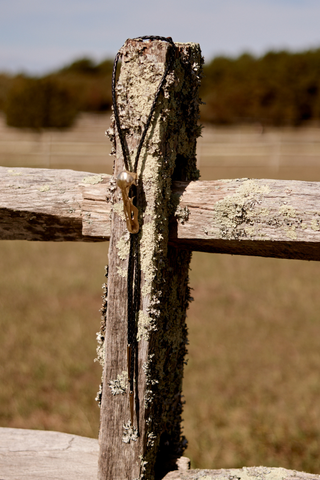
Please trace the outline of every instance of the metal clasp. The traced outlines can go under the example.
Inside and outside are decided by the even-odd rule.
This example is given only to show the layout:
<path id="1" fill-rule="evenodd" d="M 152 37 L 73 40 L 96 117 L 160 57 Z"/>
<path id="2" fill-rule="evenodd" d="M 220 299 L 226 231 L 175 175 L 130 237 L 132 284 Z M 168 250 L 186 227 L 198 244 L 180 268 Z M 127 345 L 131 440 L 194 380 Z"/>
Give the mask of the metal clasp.
<path id="1" fill-rule="evenodd" d="M 129 192 L 131 185 L 136 185 L 137 177 L 137 173 L 129 172 L 125 170 L 120 173 L 117 178 L 117 184 L 121 190 L 122 194 L 123 202 L 123 207 L 127 225 L 128 231 L 131 233 L 139 233 L 138 210 L 133 204 L 133 198 L 129 198 Z"/>

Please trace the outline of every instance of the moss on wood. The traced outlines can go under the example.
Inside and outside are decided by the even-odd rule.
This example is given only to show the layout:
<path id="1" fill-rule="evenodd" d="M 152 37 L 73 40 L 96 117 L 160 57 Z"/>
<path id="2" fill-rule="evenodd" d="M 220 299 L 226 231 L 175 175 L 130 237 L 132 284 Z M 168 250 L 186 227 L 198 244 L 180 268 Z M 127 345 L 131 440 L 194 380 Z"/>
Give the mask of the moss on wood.
<path id="1" fill-rule="evenodd" d="M 139 211 L 139 252 L 141 271 L 141 309 L 138 316 L 138 376 L 137 395 L 139 399 L 139 438 L 133 438 L 128 421 L 130 412 L 124 407 L 124 415 L 119 417 L 119 422 L 123 422 L 124 435 L 122 439 L 132 451 L 125 450 L 118 444 L 117 464 L 123 450 L 125 456 L 132 459 L 132 478 L 154 480 L 156 468 L 164 465 L 164 459 L 174 456 L 179 457 L 187 444 L 181 433 L 182 401 L 181 397 L 183 369 L 187 347 L 186 311 L 190 300 L 188 281 L 188 272 L 191 252 L 168 246 L 169 234 L 169 218 L 172 211 L 172 180 L 195 180 L 200 177 L 196 165 L 196 139 L 201 130 L 197 124 L 199 109 L 198 91 L 201 75 L 202 59 L 199 46 L 195 44 L 177 44 L 178 48 L 173 71 L 168 74 L 164 88 L 159 100 L 142 150 L 138 167 L 138 183 L 137 204 Z M 117 86 L 117 95 L 121 125 L 126 137 L 132 163 L 158 85 L 165 67 L 169 46 L 163 42 L 128 41 L 122 49 L 122 65 Z M 125 225 L 117 202 L 121 200 L 121 192 L 116 192 L 114 199 L 114 219 L 124 230 L 117 234 L 114 281 L 121 282 L 127 265 L 127 244 L 125 240 Z M 116 152 L 115 175 L 124 168 L 121 150 L 113 123 L 108 131 Z M 105 354 L 112 356 L 111 340 Z M 183 211 L 180 218 L 186 218 L 187 212 Z M 121 395 L 116 399 L 123 402 Z M 119 374 L 123 367 L 119 364 Z"/>

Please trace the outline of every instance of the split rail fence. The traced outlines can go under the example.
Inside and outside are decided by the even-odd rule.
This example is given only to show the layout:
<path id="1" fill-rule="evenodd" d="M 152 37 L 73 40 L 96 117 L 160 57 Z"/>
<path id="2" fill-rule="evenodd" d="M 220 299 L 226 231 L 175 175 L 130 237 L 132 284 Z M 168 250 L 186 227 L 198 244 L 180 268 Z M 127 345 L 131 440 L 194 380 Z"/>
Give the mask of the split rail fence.
<path id="1" fill-rule="evenodd" d="M 198 44 L 178 44 L 173 72 L 169 74 L 141 155 L 141 165 L 138 172 L 139 244 L 139 257 L 141 272 L 141 294 L 137 325 L 137 346 L 134 420 L 131 424 L 126 371 L 127 270 L 129 251 L 129 237 L 123 212 L 122 197 L 114 179 L 124 169 L 122 153 L 114 125 L 110 126 L 109 133 L 115 152 L 114 175 L 62 170 L 0 167 L 0 239 L 40 241 L 110 241 L 108 289 L 105 320 L 101 330 L 99 356 L 103 367 L 99 442 L 100 446 L 98 473 L 99 480 L 106 480 L 180 478 L 244 478 L 255 476 L 259 478 L 320 478 L 316 475 L 300 474 L 282 469 L 254 469 L 215 471 L 175 471 L 183 453 L 185 442 L 181 433 L 182 382 L 187 340 L 186 315 L 189 300 L 188 271 L 192 251 L 196 251 L 311 260 L 320 260 L 320 183 L 311 182 L 243 179 L 199 181 L 196 165 L 196 140 L 201 131 L 197 124 L 199 109 L 198 87 L 200 83 L 202 59 Z M 170 46 L 160 41 L 129 40 L 122 49 L 122 62 L 117 92 L 122 127 L 125 131 L 129 154 L 134 155 L 156 89 L 164 69 Z"/>

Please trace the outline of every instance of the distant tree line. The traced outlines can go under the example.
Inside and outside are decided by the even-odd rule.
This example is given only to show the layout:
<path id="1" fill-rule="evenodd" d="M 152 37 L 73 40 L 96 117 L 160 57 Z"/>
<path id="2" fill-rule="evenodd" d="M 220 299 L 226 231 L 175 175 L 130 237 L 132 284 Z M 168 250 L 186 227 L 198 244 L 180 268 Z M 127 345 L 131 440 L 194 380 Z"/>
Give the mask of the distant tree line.
<path id="1" fill-rule="evenodd" d="M 106 60 L 96 65 L 91 59 L 83 58 L 49 75 L 39 78 L 32 78 L 21 74 L 12 78 L 4 74 L 0 75 L 0 109 L 5 111 L 8 126 L 25 127 L 38 129 L 43 128 L 65 128 L 71 126 L 78 113 L 82 111 L 89 112 L 102 112 L 110 110 L 112 102 L 111 95 L 111 82 L 113 61 Z"/>
<path id="2" fill-rule="evenodd" d="M 242 122 L 258 122 L 262 124 L 281 125 L 299 125 L 306 121 L 320 120 L 320 49 L 300 53 L 278 52 L 270 52 L 261 57 L 256 58 L 248 54 L 244 54 L 237 58 L 217 57 L 204 68 L 204 76 L 202 84 L 202 98 L 206 104 L 202 109 L 202 120 L 218 124 L 228 124 Z"/>
<path id="3" fill-rule="evenodd" d="M 236 58 L 217 57 L 204 66 L 202 84 L 200 94 L 204 103 L 201 108 L 201 121 L 217 124 L 229 124 L 258 122 L 264 125 L 300 125 L 307 121 L 320 121 L 320 49 L 296 53 L 282 52 L 270 52 L 260 57 L 244 54 Z M 0 109 L 4 110 L 9 125 L 20 127 L 42 128 L 49 127 L 63 128 L 71 125 L 79 112 L 104 112 L 110 110 L 112 102 L 111 97 L 111 81 L 113 61 L 108 59 L 98 64 L 87 58 L 83 58 L 49 75 L 39 78 L 33 78 L 23 75 L 13 77 L 0 73 Z"/>

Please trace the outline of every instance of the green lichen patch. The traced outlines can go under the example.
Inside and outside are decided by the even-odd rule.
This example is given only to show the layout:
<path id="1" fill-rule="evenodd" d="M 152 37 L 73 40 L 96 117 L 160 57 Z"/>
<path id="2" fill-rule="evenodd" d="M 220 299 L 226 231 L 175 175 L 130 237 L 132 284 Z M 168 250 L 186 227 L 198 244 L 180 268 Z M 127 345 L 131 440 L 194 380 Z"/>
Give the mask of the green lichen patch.
<path id="1" fill-rule="evenodd" d="M 282 468 L 270 467 L 264 467 L 246 467 L 220 470 L 218 474 L 216 470 L 192 470 L 192 474 L 186 476 L 193 480 L 282 480 L 299 477 L 300 478 L 304 477 L 297 472 Z M 318 475 L 309 475 L 307 476 L 315 480 Z"/>
<path id="2" fill-rule="evenodd" d="M 270 187 L 257 182 L 253 180 L 244 180 L 238 181 L 242 182 L 236 192 L 227 196 L 215 204 L 213 222 L 211 228 L 207 229 L 207 233 L 218 238 L 235 239 L 247 238 L 247 232 L 252 237 L 252 229 L 254 222 L 253 217 L 257 217 L 258 213 L 255 208 L 261 201 L 262 196 L 270 192 Z"/>
<path id="3" fill-rule="evenodd" d="M 155 272 L 155 266 L 153 260 L 155 240 L 156 235 L 155 228 L 155 222 L 153 221 L 142 226 L 141 232 L 140 254 L 141 260 L 141 270 L 144 275 L 144 284 L 142 288 L 142 296 L 150 295 L 152 286 L 152 281 L 154 280 Z"/>
<path id="4" fill-rule="evenodd" d="M 96 333 L 97 349 L 96 347 L 97 356 L 95 360 L 99 362 L 101 366 L 104 366 L 104 348 L 105 332 L 100 331 Z"/>
<path id="5" fill-rule="evenodd" d="M 82 179 L 82 183 L 87 184 L 93 185 L 98 184 L 102 182 L 105 176 L 102 174 L 98 175 L 92 175 L 85 177 Z"/>
<path id="6" fill-rule="evenodd" d="M 149 339 L 149 335 L 152 330 L 156 330 L 156 327 L 152 321 L 148 314 L 141 310 L 140 310 L 138 314 L 138 322 L 137 339 L 138 343 L 141 339 L 147 340 Z"/>
<path id="7" fill-rule="evenodd" d="M 256 211 L 255 216 L 258 217 L 268 217 L 270 214 L 270 209 L 265 207 L 262 207 L 264 208 L 256 209 Z"/>
<path id="8" fill-rule="evenodd" d="M 257 233 L 255 227 L 249 225 L 245 227 L 245 231 L 246 237 L 251 238 L 257 237 L 256 236 Z"/>
<path id="9" fill-rule="evenodd" d="M 176 250 L 168 245 L 169 219 L 177 205 L 171 192 L 172 180 L 194 180 L 199 178 L 199 172 L 196 167 L 196 139 L 202 131 L 197 124 L 199 108 L 198 88 L 200 84 L 202 60 L 199 45 L 179 45 L 179 52 L 174 61 L 174 72 L 170 72 L 161 93 L 141 152 L 138 168 L 137 204 L 140 224 L 138 257 L 141 271 L 141 299 L 137 322 L 138 358 L 143 364 L 143 371 L 138 374 L 139 401 L 141 409 L 145 409 L 140 418 L 146 418 L 141 434 L 145 440 L 141 448 L 141 468 L 139 480 L 154 480 L 154 467 L 160 454 L 180 457 L 186 445 L 181 428 L 182 402 L 181 397 L 183 370 L 187 348 L 186 312 L 190 299 L 188 280 L 188 270 L 191 256 L 190 252 Z M 163 42 L 142 42 L 130 40 L 123 48 L 122 63 L 117 88 L 117 97 L 121 126 L 126 136 L 131 165 L 158 86 L 165 68 L 168 45 Z M 117 270 L 120 274 L 128 252 L 126 242 L 121 238 L 117 244 Z M 113 124 L 108 133 L 117 151 L 117 160 L 115 171 L 122 168 L 121 162 L 122 154 Z M 129 421 L 124 427 L 123 442 L 128 443 L 136 440 L 134 430 Z M 113 211 L 123 216 L 123 206 L 115 193 Z M 177 211 L 180 221 L 187 221 L 189 211 L 181 209 Z M 154 56 L 153 47 L 164 54 Z"/>
<path id="10" fill-rule="evenodd" d="M 315 218 L 313 218 L 311 222 L 311 229 L 314 231 L 319 231 L 320 229 L 320 220 Z"/>
<path id="11" fill-rule="evenodd" d="M 99 333 L 98 331 L 96 335 L 97 341 L 97 346 L 96 350 L 97 356 L 95 360 L 99 362 L 103 369 L 104 368 L 105 360 L 105 347 L 106 325 L 106 319 L 108 298 L 108 290 L 107 283 L 103 283 L 102 288 L 103 292 L 102 301 L 102 306 L 100 310 L 101 314 L 101 320 Z M 103 386 L 103 373 L 102 375 L 101 382 L 95 400 L 98 402 L 99 408 L 101 405 Z M 108 279 L 108 267 L 105 267 L 105 278 Z"/>
<path id="12" fill-rule="evenodd" d="M 267 182 L 256 180 L 241 179 L 233 181 L 233 185 L 226 188 L 226 193 L 223 198 L 215 203 L 213 207 L 213 216 L 208 225 L 202 228 L 206 234 L 214 238 L 232 240 L 269 240 L 278 239 L 302 240 L 305 236 L 305 230 L 311 230 L 316 231 L 320 230 L 320 219 L 315 212 L 300 212 L 295 199 L 291 199 L 292 205 L 285 201 L 276 186 L 274 193 L 270 190 L 271 186 Z M 235 188 L 238 182 L 239 187 Z"/>
<path id="13" fill-rule="evenodd" d="M 296 226 L 294 225 L 289 226 L 285 227 L 285 230 L 286 236 L 292 240 L 296 240 L 297 239 Z"/>
<path id="14" fill-rule="evenodd" d="M 147 430 L 146 432 L 147 446 L 141 461 L 145 462 L 139 479 L 153 479 L 153 465 L 163 450 L 178 456 L 182 454 L 185 444 L 181 429 L 182 400 L 181 395 L 183 368 L 187 342 L 186 311 L 190 299 L 188 283 L 188 268 L 191 256 L 189 252 L 182 252 L 168 247 L 168 226 L 170 214 L 177 205 L 173 198 L 171 191 L 172 175 L 175 179 L 186 180 L 194 180 L 200 176 L 196 166 L 196 139 L 201 130 L 197 125 L 197 117 L 199 109 L 199 99 L 194 93 L 199 85 L 201 73 L 201 61 L 199 47 L 195 51 L 188 44 L 183 51 L 182 60 L 175 60 L 175 75 L 169 75 L 164 90 L 164 95 L 155 114 L 156 123 L 152 128 L 152 141 L 148 145 L 148 153 L 141 172 L 145 196 L 148 200 L 148 206 L 143 213 L 143 224 L 141 230 L 140 257 L 143 276 L 142 295 L 147 308 L 138 321 L 138 339 L 149 344 L 148 359 L 144 365 L 146 384 L 144 400 Z M 182 209 L 177 211 L 181 221 L 187 221 L 188 211 Z"/>
<path id="15" fill-rule="evenodd" d="M 7 172 L 9 175 L 14 176 L 18 176 L 22 175 L 22 172 L 16 171 L 17 170 L 8 169 Z"/>
<path id="16" fill-rule="evenodd" d="M 46 192 L 50 191 L 50 186 L 48 185 L 44 185 L 40 187 L 39 186 L 38 191 L 42 192 Z"/>
<path id="17" fill-rule="evenodd" d="M 117 273 L 120 277 L 125 278 L 127 277 L 127 269 L 125 268 L 123 268 L 119 266 L 117 266 Z"/>
<path id="18" fill-rule="evenodd" d="M 129 232 L 125 232 L 120 238 L 117 243 L 116 246 L 118 251 L 118 255 L 121 260 L 123 260 L 127 259 L 129 254 L 130 248 L 130 236 Z"/>
<path id="19" fill-rule="evenodd" d="M 126 219 L 124 212 L 123 201 L 119 201 L 121 202 L 114 203 L 113 207 L 113 211 L 119 215 L 121 219 L 125 221 Z"/>
<path id="20" fill-rule="evenodd" d="M 296 217 L 296 209 L 293 207 L 289 205 L 282 205 L 279 209 L 279 214 L 286 217 L 290 217 L 292 218 Z"/>

